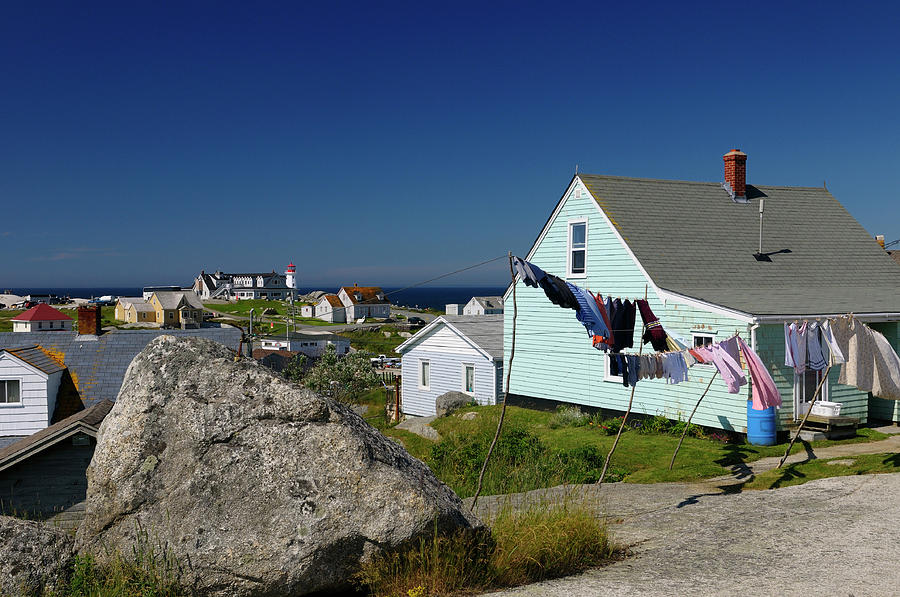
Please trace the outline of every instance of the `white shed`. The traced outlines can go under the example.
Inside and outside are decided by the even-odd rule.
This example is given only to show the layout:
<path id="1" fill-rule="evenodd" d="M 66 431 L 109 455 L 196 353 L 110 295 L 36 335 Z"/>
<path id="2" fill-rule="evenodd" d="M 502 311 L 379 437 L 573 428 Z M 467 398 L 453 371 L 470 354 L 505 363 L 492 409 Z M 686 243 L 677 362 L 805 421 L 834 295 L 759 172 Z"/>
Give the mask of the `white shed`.
<path id="1" fill-rule="evenodd" d="M 344 355 L 350 353 L 350 339 L 325 331 L 306 330 L 302 332 L 294 332 L 286 336 L 268 336 L 261 338 L 261 348 L 269 350 L 285 350 L 303 353 L 310 357 L 319 357 L 325 354 L 328 345 L 334 345 L 337 355 Z"/>
<path id="2" fill-rule="evenodd" d="M 475 316 L 445 316 L 437 318 L 396 349 L 402 356 L 402 386 L 401 393 L 402 409 L 405 414 L 419 416 L 435 415 L 435 399 L 446 392 L 457 391 L 470 394 L 475 402 L 484 405 L 496 404 L 502 392 L 503 340 L 503 317 L 499 315 Z"/>
<path id="3" fill-rule="evenodd" d="M 503 314 L 503 298 L 499 296 L 486 296 L 482 297 L 473 297 L 463 308 L 463 315 L 482 315 Z"/>
<path id="4" fill-rule="evenodd" d="M 55 411 L 57 393 L 65 366 L 61 365 L 42 350 L 35 346 L 20 348 L 0 349 L 0 436 L 27 436 L 42 430 L 50 425 Z"/>
<path id="5" fill-rule="evenodd" d="M 445 315 L 463 315 L 463 310 L 464 304 L 445 304 Z"/>

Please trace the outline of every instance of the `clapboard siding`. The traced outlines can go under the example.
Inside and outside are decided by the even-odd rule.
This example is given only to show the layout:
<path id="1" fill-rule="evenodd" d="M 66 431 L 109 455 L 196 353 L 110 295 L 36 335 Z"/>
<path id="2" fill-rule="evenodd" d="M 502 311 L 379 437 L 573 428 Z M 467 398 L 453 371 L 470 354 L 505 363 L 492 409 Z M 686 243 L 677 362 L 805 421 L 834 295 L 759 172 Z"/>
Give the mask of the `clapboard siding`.
<path id="1" fill-rule="evenodd" d="M 52 417 L 56 394 L 63 372 L 57 372 L 49 375 L 24 364 L 19 360 L 5 352 L 0 358 L 0 380 L 13 379 L 20 381 L 21 402 L 0 404 L 0 435 L 29 435 L 47 427 Z"/>
<path id="2" fill-rule="evenodd" d="M 40 518 L 46 518 L 64 510 L 85 499 L 87 486 L 86 469 L 93 455 L 96 440 L 91 437 L 87 446 L 74 446 L 71 438 L 67 438 L 18 464 L 0 472 L 0 510 L 5 514 L 28 515 Z"/>
<path id="3" fill-rule="evenodd" d="M 869 394 L 869 410 L 871 418 L 885 421 L 900 422 L 900 401 L 879 398 Z M 879 324 L 872 324 L 872 328 L 882 333 L 888 339 L 895 351 L 900 349 L 900 323 L 894 322 Z"/>
<path id="4" fill-rule="evenodd" d="M 475 368 L 475 391 L 472 397 L 478 404 L 496 404 L 497 369 L 501 367 L 501 363 L 485 356 L 469 342 L 445 325 L 439 325 L 403 354 L 401 362 L 402 382 L 401 398 L 403 412 L 408 415 L 425 416 L 435 415 L 435 398 L 449 391 L 464 391 L 464 364 L 473 364 Z M 430 381 L 428 389 L 420 387 L 420 363 L 423 359 L 430 362 Z"/>
<path id="5" fill-rule="evenodd" d="M 575 319 L 574 311 L 558 307 L 549 302 L 541 289 L 530 288 L 518 281 L 516 288 L 517 318 L 516 345 L 510 385 L 512 394 L 617 410 L 626 410 L 631 390 L 620 383 L 604 380 L 606 361 L 603 353 L 594 349 L 582 325 Z M 549 273 L 565 277 L 568 245 L 568 221 L 587 217 L 587 278 L 570 279 L 575 284 L 597 292 L 623 298 L 642 298 L 649 282 L 610 228 L 588 194 L 575 199 L 573 190 L 530 259 Z M 636 387 L 633 410 L 638 413 L 687 417 L 715 370 L 710 366 L 694 366 L 689 373 L 689 381 L 669 386 L 662 380 L 641 380 Z M 691 342 L 691 330 L 714 334 L 716 340 L 724 340 L 737 332 L 749 339 L 749 325 L 737 319 L 672 302 L 664 304 L 650 288 L 648 302 L 666 330 L 687 343 Z M 746 401 L 749 396 L 749 383 L 736 394 L 729 394 L 723 383 L 715 382 L 694 417 L 697 424 L 743 432 L 746 428 Z M 505 304 L 504 350 L 505 360 L 510 353 L 513 314 L 512 293 Z M 637 352 L 640 342 L 641 319 L 637 316 L 634 348 L 626 352 Z"/>

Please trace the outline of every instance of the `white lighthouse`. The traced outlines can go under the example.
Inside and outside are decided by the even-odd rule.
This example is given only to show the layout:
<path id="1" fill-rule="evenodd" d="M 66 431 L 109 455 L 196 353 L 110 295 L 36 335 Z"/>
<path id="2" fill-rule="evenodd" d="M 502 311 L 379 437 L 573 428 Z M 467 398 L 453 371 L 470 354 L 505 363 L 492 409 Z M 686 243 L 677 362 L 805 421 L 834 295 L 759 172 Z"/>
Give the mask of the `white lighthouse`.
<path id="1" fill-rule="evenodd" d="M 291 262 L 287 267 L 285 274 L 286 276 L 286 285 L 288 289 L 291 289 L 290 294 L 292 297 L 296 296 L 296 272 L 295 265 Z"/>

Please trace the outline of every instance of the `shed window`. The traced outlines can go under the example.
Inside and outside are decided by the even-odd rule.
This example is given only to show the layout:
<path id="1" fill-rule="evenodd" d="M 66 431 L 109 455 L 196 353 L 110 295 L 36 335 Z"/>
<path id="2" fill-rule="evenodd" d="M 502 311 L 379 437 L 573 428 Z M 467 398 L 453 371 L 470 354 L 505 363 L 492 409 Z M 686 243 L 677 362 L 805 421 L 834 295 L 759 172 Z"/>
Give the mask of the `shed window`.
<path id="1" fill-rule="evenodd" d="M 430 361 L 424 360 L 420 362 L 420 387 L 427 389 L 430 385 Z"/>
<path id="2" fill-rule="evenodd" d="M 18 380 L 0 380 L 0 403 L 17 403 L 21 402 L 20 381 Z"/>
<path id="3" fill-rule="evenodd" d="M 475 368 L 473 364 L 465 364 L 463 368 L 463 391 L 467 393 L 474 393 L 475 378 L 474 376 L 475 372 Z"/>
<path id="4" fill-rule="evenodd" d="M 587 222 L 582 220 L 569 223 L 568 254 L 568 276 L 584 276 L 586 273 L 586 238 Z"/>
<path id="5" fill-rule="evenodd" d="M 794 394 L 795 408 L 794 419 L 801 419 L 805 414 L 822 378 L 823 371 L 807 370 L 802 374 L 794 373 Z M 827 379 L 823 385 L 817 400 L 824 401 L 829 401 L 830 395 L 830 383 Z"/>

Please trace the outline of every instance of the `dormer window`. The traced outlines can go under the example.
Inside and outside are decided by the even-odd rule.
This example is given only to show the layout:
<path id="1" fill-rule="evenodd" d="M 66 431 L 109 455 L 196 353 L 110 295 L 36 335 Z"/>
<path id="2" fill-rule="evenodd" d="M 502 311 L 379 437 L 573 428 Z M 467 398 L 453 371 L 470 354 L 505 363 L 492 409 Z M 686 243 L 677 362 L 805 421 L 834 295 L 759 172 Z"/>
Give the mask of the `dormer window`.
<path id="1" fill-rule="evenodd" d="M 362 294 L 359 292 L 354 292 L 354 296 L 356 300 L 362 300 Z"/>

